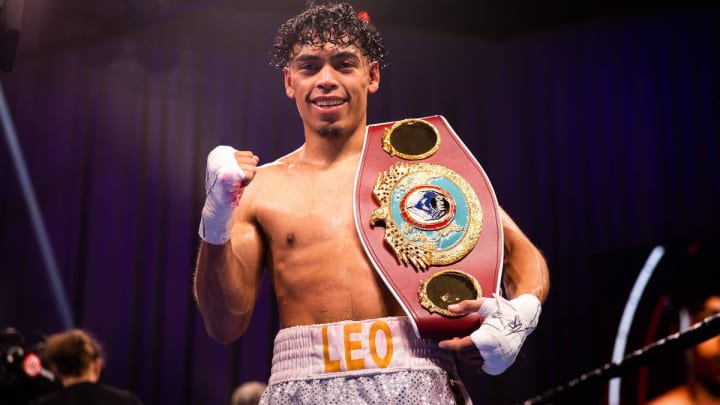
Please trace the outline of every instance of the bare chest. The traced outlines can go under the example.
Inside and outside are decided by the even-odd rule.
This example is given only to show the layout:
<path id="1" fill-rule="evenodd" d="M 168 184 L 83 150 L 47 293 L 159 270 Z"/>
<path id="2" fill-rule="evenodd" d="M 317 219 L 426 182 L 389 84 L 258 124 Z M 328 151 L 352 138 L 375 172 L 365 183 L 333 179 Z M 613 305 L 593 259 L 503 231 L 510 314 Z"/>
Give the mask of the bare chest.
<path id="1" fill-rule="evenodd" d="M 301 174 L 294 173 L 276 181 L 268 187 L 268 196 L 258 214 L 258 220 L 266 236 L 276 249 L 285 246 L 289 248 L 305 247 L 333 240 L 357 239 L 353 211 L 354 172 L 336 173 L 324 173 L 306 172 Z"/>
<path id="2" fill-rule="evenodd" d="M 354 168 L 343 173 L 307 173 L 299 177 L 295 173 L 277 179 L 267 190 L 262 206 L 257 212 L 257 220 L 267 241 L 268 255 L 267 260 L 275 288 L 282 324 L 288 326 L 292 325 L 331 322 L 346 319 L 364 319 L 401 314 L 400 309 L 380 281 L 365 254 L 356 230 L 353 211 L 354 191 Z"/>

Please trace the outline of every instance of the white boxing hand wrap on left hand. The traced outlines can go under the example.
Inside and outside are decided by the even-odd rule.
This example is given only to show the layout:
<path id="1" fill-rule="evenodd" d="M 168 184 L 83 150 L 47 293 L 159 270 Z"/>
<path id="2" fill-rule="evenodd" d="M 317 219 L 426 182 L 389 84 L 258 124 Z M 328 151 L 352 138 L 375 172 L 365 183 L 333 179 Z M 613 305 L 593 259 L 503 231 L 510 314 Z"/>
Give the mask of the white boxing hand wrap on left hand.
<path id="1" fill-rule="evenodd" d="M 220 145 L 214 148 L 208 155 L 205 182 L 206 198 L 202 213 L 199 229 L 199 235 L 206 242 L 217 245 L 221 245 L 227 242 L 230 238 L 231 221 L 234 208 L 238 206 L 243 184 L 246 178 L 235 157 L 236 150 L 229 146 Z"/>
<path id="2" fill-rule="evenodd" d="M 534 330 L 537 325 L 541 310 L 541 304 L 538 298 L 531 294 L 523 294 L 509 301 L 495 293 L 493 298 L 485 298 L 478 312 L 484 319 L 480 327 L 469 336 L 479 351 L 483 359 L 483 371 L 491 375 L 497 375 L 503 373 L 515 360 L 527 336 Z"/>

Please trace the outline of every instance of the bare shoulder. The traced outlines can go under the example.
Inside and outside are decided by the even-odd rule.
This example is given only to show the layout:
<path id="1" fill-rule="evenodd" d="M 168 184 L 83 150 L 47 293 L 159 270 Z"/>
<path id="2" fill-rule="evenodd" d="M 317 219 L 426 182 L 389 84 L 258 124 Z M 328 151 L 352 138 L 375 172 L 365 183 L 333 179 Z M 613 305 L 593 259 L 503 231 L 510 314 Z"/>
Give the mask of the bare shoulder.
<path id="1" fill-rule="evenodd" d="M 692 405 L 694 402 L 685 386 L 680 386 L 682 387 L 677 387 L 663 394 L 648 402 L 647 405 Z"/>
<path id="2" fill-rule="evenodd" d="M 291 153 L 271 162 L 259 166 L 255 177 L 253 181 L 248 187 L 248 191 L 252 193 L 263 193 L 269 190 L 277 189 L 285 179 L 286 175 L 297 159 L 295 157 L 298 151 L 295 151 Z"/>
<path id="3" fill-rule="evenodd" d="M 519 242 L 525 243 L 527 239 L 524 233 L 521 229 L 505 210 L 500 207 L 499 208 L 502 225 L 504 237 L 505 245 L 514 243 Z"/>
<path id="4" fill-rule="evenodd" d="M 298 169 L 299 164 L 296 156 L 297 151 L 271 162 L 259 166 L 254 178 L 244 191 L 240 204 L 247 217 L 257 221 L 263 216 L 267 217 L 267 214 L 279 214 L 283 211 L 289 209 L 292 202 L 287 200 L 292 199 L 297 200 L 302 194 L 297 189 L 304 181 L 302 171 Z"/>
<path id="5" fill-rule="evenodd" d="M 509 215 L 502 207 L 498 206 L 498 209 L 500 213 L 500 216 L 503 228 L 506 230 L 510 229 L 510 230 L 519 232 L 521 231 L 519 227 L 515 222 Z"/>

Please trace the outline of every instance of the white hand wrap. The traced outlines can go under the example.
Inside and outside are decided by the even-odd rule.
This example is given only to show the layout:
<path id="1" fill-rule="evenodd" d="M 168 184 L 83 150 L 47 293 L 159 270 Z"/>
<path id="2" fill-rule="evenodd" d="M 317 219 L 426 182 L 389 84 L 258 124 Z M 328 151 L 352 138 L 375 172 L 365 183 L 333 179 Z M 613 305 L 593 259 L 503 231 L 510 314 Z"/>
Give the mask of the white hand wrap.
<path id="1" fill-rule="evenodd" d="M 515 360 L 527 336 L 534 330 L 537 325 L 541 310 L 541 304 L 537 297 L 531 294 L 523 294 L 509 301 L 495 293 L 493 298 L 485 298 L 478 312 L 485 319 L 480 327 L 470 335 L 473 342 L 478 349 L 484 361 L 482 368 L 487 374 L 496 375 L 503 373 Z"/>
<path id="2" fill-rule="evenodd" d="M 242 170 L 238 165 L 234 155 L 236 150 L 229 146 L 220 145 L 214 148 L 208 155 L 205 182 L 206 198 L 202 213 L 199 229 L 199 235 L 206 242 L 217 245 L 222 245 L 230 239 L 230 232 L 233 210 L 238 205 L 245 176 Z"/>

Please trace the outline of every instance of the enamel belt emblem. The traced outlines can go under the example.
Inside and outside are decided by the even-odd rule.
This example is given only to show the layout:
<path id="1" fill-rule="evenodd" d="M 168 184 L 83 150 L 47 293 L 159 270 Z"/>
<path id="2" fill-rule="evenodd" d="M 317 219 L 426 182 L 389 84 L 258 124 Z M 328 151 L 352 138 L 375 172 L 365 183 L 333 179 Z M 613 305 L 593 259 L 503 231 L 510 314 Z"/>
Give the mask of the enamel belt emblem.
<path id="1" fill-rule="evenodd" d="M 478 198 L 467 182 L 455 172 L 441 165 L 425 163 L 406 164 L 397 162 L 386 172 L 380 174 L 372 192 L 381 205 L 374 210 L 370 219 L 373 226 L 383 221 L 386 227 L 385 240 L 391 247 L 401 262 L 410 264 L 416 269 L 425 271 L 428 266 L 452 264 L 465 256 L 471 251 L 478 239 L 482 224 L 482 213 Z"/>
<path id="2" fill-rule="evenodd" d="M 401 304 L 412 321 L 417 335 L 423 337 L 465 336 L 480 325 L 479 315 L 458 316 L 448 311 L 447 306 L 464 300 L 490 296 L 499 289 L 502 259 L 502 231 L 499 211 L 493 190 L 483 170 L 443 117 L 434 116 L 421 119 L 408 119 L 392 123 L 372 125 L 368 127 L 355 186 L 355 220 L 362 243 L 377 272 Z"/>

